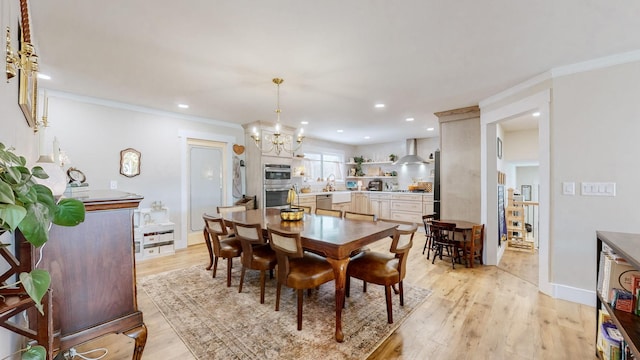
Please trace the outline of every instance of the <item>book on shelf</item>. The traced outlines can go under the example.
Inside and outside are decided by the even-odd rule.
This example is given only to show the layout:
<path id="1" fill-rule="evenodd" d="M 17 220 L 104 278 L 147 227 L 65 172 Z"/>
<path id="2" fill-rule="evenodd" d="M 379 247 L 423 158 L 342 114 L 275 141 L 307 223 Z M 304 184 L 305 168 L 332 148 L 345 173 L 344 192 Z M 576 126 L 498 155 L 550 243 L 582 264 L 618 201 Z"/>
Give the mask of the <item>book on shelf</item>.
<path id="1" fill-rule="evenodd" d="M 622 289 L 615 288 L 611 290 L 611 296 L 610 294 L 612 308 L 619 310 L 631 313 L 635 311 L 634 296 L 630 291 Z"/>
<path id="2" fill-rule="evenodd" d="M 603 354 L 604 360 L 617 360 L 621 358 L 621 344 L 624 339 L 623 338 L 620 332 L 614 324 L 610 323 L 604 323 L 599 330 L 601 331 L 600 343 L 598 344 Z"/>
<path id="3" fill-rule="evenodd" d="M 602 255 L 604 258 L 603 268 L 601 268 L 603 278 L 602 281 L 602 287 L 600 290 L 600 294 L 604 301 L 610 303 L 612 299 L 610 297 L 612 288 L 617 288 L 632 291 L 633 281 L 633 276 L 636 275 L 640 276 L 640 271 L 635 270 L 633 266 L 632 266 L 619 256 L 613 253 L 605 253 L 603 250 Z"/>

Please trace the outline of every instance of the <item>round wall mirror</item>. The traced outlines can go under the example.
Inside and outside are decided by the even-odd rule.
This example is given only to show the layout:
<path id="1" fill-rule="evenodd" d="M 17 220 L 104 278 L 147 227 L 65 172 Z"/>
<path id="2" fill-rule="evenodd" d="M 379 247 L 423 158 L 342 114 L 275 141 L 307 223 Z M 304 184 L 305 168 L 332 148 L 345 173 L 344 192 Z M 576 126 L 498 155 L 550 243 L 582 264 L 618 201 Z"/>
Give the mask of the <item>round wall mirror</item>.
<path id="1" fill-rule="evenodd" d="M 141 160 L 141 153 L 137 150 L 130 148 L 120 151 L 120 173 L 121 174 L 127 177 L 132 177 L 136 176 L 140 174 Z"/>

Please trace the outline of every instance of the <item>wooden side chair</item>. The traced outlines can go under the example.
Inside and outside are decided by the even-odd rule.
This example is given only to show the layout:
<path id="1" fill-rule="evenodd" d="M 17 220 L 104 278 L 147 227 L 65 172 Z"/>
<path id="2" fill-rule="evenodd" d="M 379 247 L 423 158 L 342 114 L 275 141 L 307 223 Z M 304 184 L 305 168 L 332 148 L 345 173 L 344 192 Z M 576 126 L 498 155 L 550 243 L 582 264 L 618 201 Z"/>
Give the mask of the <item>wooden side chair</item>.
<path id="1" fill-rule="evenodd" d="M 427 259 L 429 259 L 431 250 L 435 250 L 432 239 L 431 231 L 430 229 L 431 223 L 434 219 L 435 215 L 431 214 L 427 215 L 423 215 L 422 218 L 423 223 L 425 231 L 425 244 L 422 253 L 424 255 L 426 249 L 427 251 Z"/>
<path id="2" fill-rule="evenodd" d="M 277 286 L 275 310 L 279 312 L 279 304 L 282 284 L 283 285 L 297 290 L 297 330 L 302 330 L 302 318 L 304 289 L 313 289 L 321 285 L 334 279 L 334 274 L 332 266 L 323 257 L 303 251 L 300 234 L 283 232 L 268 228 L 269 239 L 269 243 L 272 249 L 276 252 L 277 258 Z"/>
<path id="3" fill-rule="evenodd" d="M 483 252 L 484 224 L 480 225 L 475 225 L 472 227 L 470 240 L 469 238 L 461 244 L 464 257 L 467 263 L 467 266 L 472 267 L 476 259 L 478 259 L 480 264 L 483 265 L 482 252 Z"/>
<path id="4" fill-rule="evenodd" d="M 242 288 L 246 269 L 260 270 L 260 303 L 263 304 L 265 295 L 265 279 L 267 270 L 272 271 L 276 265 L 276 254 L 270 247 L 265 240 L 262 228 L 260 224 L 244 224 L 234 223 L 233 227 L 237 238 L 240 242 L 242 246 L 241 262 L 242 266 L 239 288 L 238 292 L 242 292 Z"/>
<path id="5" fill-rule="evenodd" d="M 406 265 L 409 251 L 413 243 L 413 238 L 418 226 L 417 224 L 395 228 L 392 243 L 390 249 L 390 253 L 382 253 L 370 251 L 362 254 L 349 262 L 347 270 L 346 296 L 350 296 L 350 278 L 352 277 L 360 279 L 367 282 L 385 286 L 385 291 L 388 321 L 389 324 L 393 323 L 391 290 L 394 284 L 398 284 L 398 291 L 400 299 L 400 305 L 404 306 L 403 285 L 403 280 L 406 274 Z"/>
<path id="6" fill-rule="evenodd" d="M 441 261 L 445 250 L 447 251 L 447 256 L 451 257 L 452 268 L 455 268 L 455 260 L 458 259 L 459 253 L 459 249 L 457 241 L 455 241 L 453 237 L 456 226 L 455 223 L 448 223 L 436 221 L 433 221 L 430 227 L 432 238 L 432 242 L 435 249 L 433 257 L 432 264 L 434 263 L 436 258 L 439 257 Z"/>
<path id="7" fill-rule="evenodd" d="M 376 221 L 377 219 L 375 214 L 360 213 L 356 212 L 349 211 L 345 211 L 344 216 L 345 219 L 363 220 L 366 221 Z"/>
<path id="8" fill-rule="evenodd" d="M 342 210 L 325 209 L 317 208 L 316 207 L 315 214 L 317 215 L 321 215 L 337 217 L 342 218 Z"/>
<path id="9" fill-rule="evenodd" d="M 205 225 L 203 231 L 204 239 L 208 249 L 210 257 L 210 265 L 205 269 L 209 270 L 213 267 L 212 278 L 216 276 L 218 257 L 227 258 L 227 287 L 231 286 L 231 279 L 232 259 L 241 255 L 242 251 L 242 247 L 240 242 L 229 234 L 224 219 L 203 214 L 203 218 Z"/>

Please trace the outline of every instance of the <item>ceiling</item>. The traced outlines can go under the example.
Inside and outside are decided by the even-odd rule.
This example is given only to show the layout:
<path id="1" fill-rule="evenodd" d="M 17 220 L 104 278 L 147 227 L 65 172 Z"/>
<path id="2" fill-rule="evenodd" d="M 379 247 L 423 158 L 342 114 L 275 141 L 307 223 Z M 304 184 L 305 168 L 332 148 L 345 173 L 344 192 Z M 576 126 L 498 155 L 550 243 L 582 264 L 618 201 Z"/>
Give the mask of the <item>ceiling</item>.
<path id="1" fill-rule="evenodd" d="M 437 119 L 432 113 L 469 106 L 555 67 L 639 49 L 640 2 L 624 2 L 624 6 L 605 0 L 476 1 L 416 0 L 327 0 L 321 1 L 299 0 L 167 1 L 116 0 L 104 1 L 30 1 L 32 30 L 42 72 L 53 78 L 39 83 L 41 87 L 193 116 L 242 124 L 260 120 L 275 120 L 276 88 L 270 79 L 281 76 L 281 123 L 298 128 L 301 121 L 308 121 L 304 131 L 311 137 L 356 145 L 437 136 Z M 188 103 L 189 109 L 177 108 L 178 103 Z M 373 108 L 379 102 L 387 105 L 381 109 Z"/>

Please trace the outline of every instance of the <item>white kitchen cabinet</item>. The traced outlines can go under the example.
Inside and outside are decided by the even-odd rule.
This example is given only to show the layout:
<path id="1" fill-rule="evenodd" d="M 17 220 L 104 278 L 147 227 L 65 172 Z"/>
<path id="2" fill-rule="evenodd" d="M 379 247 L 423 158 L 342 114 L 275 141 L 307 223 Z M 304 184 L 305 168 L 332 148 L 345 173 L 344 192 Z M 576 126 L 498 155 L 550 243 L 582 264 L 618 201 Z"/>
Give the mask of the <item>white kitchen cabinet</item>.
<path id="1" fill-rule="evenodd" d="M 394 220 L 408 222 L 412 222 L 420 224 L 422 221 L 423 208 L 422 199 L 422 194 L 392 194 L 390 204 L 391 219 Z"/>
<path id="2" fill-rule="evenodd" d="M 377 194 L 371 193 L 373 194 L 369 194 L 370 201 L 369 202 L 370 213 L 372 213 L 376 215 L 378 219 L 391 219 L 390 207 L 390 203 L 391 195 L 385 194 Z"/>
<path id="3" fill-rule="evenodd" d="M 332 205 L 332 209 L 336 210 L 340 210 L 344 213 L 346 211 L 351 211 L 351 202 L 345 202 L 341 203 L 333 203 Z"/>
<path id="4" fill-rule="evenodd" d="M 432 193 L 428 194 L 422 194 L 423 211 L 422 211 L 424 215 L 426 215 L 433 214 L 434 210 L 434 197 Z"/>
<path id="5" fill-rule="evenodd" d="M 351 211 L 363 213 L 369 213 L 369 195 L 366 193 L 360 192 L 356 192 L 352 194 L 352 196 Z"/>

